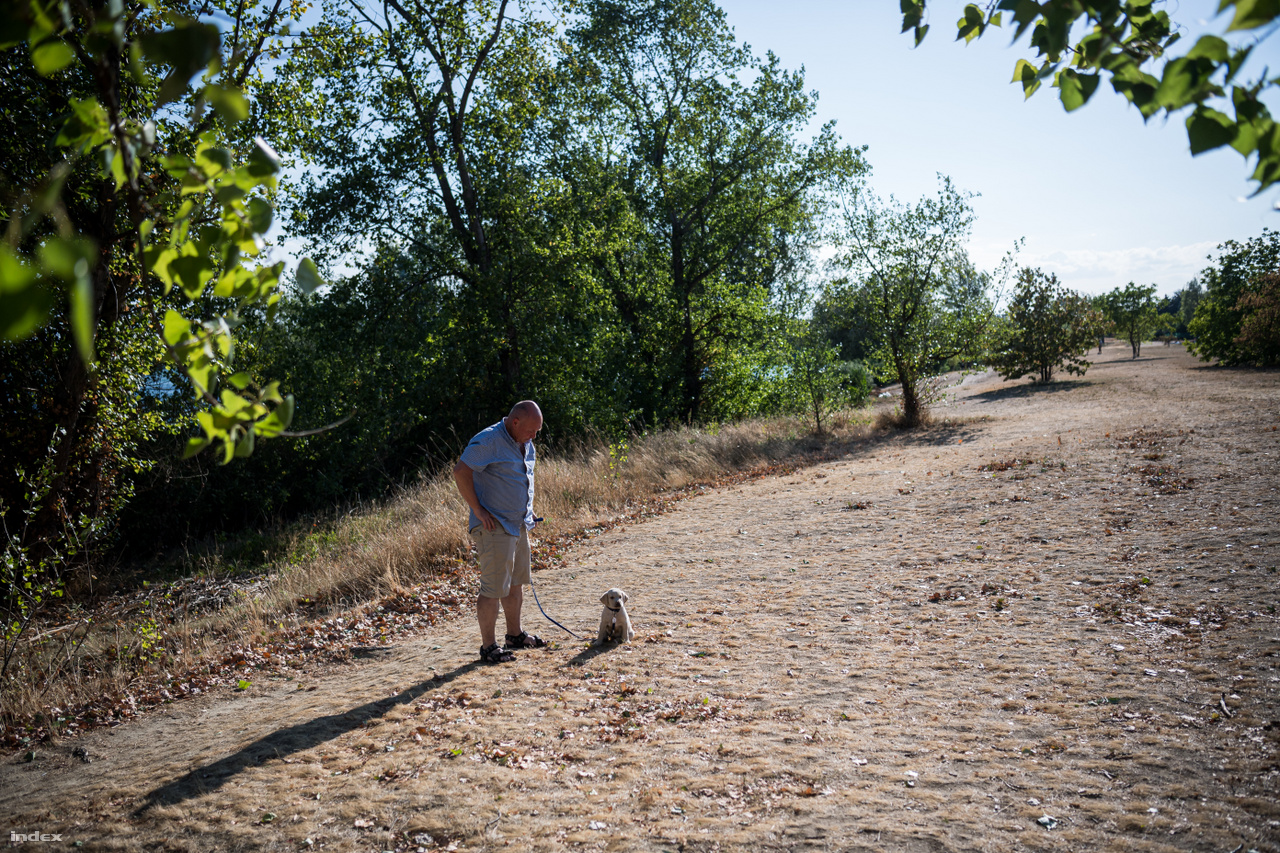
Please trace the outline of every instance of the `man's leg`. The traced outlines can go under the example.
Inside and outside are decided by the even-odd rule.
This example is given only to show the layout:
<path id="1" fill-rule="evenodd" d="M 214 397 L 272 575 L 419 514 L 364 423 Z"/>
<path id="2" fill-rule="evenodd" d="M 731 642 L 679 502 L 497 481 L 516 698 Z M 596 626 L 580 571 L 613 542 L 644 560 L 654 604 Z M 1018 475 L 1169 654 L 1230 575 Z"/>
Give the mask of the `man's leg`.
<path id="1" fill-rule="evenodd" d="M 481 582 L 477 602 L 477 617 L 483 649 L 495 645 L 496 621 L 500 602 L 509 596 L 511 587 L 511 570 L 518 539 L 507 535 L 500 530 L 486 531 L 479 526 L 469 531 L 477 548 L 477 558 L 480 570 Z"/>
<path id="2" fill-rule="evenodd" d="M 501 600 L 503 613 L 505 618 L 507 635 L 514 637 L 518 636 L 522 633 L 521 622 L 521 612 L 523 596 L 523 586 L 513 583 L 509 594 Z M 494 618 L 489 625 L 490 635 L 492 639 L 497 609 L 494 601 Z"/>
<path id="3" fill-rule="evenodd" d="M 482 596 L 477 597 L 477 613 L 483 648 L 495 644 L 495 629 L 499 606 L 499 599 Z"/>

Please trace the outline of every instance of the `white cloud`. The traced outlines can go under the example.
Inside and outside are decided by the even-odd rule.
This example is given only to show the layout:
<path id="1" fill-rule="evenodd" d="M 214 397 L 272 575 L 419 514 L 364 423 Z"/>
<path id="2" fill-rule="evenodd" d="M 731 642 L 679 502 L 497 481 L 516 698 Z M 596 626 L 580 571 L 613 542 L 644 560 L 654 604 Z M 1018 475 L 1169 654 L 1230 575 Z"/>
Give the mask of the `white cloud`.
<path id="1" fill-rule="evenodd" d="M 1077 249 L 1038 251 L 1033 245 L 1019 254 L 1019 266 L 1038 267 L 1048 273 L 1054 273 L 1065 286 L 1086 294 L 1102 293 L 1124 285 L 1131 281 L 1139 284 L 1156 284 L 1159 295 L 1167 295 L 1177 291 L 1209 264 L 1207 257 L 1216 247 L 1216 242 L 1209 241 L 1182 245 L 1152 247 L 1146 246 L 1107 250 Z M 1003 252 L 985 252 L 974 246 L 973 256 L 980 266 L 993 267 Z"/>

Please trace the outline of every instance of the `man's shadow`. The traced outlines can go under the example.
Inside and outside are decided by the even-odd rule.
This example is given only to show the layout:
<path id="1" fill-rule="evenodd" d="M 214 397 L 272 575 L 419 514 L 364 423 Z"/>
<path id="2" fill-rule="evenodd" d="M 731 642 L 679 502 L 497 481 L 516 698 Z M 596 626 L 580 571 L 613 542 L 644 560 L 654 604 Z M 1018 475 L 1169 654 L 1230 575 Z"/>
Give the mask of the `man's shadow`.
<path id="1" fill-rule="evenodd" d="M 394 707 L 410 703 L 425 694 L 475 669 L 489 665 L 478 661 L 472 661 L 444 674 L 439 674 L 396 695 L 365 704 L 342 713 L 317 718 L 278 730 L 213 763 L 197 768 L 149 793 L 135 815 L 141 815 L 153 806 L 178 804 L 218 789 L 247 767 L 255 766 L 273 758 L 279 758 L 309 749 L 360 727 L 372 719 L 383 716 Z"/>

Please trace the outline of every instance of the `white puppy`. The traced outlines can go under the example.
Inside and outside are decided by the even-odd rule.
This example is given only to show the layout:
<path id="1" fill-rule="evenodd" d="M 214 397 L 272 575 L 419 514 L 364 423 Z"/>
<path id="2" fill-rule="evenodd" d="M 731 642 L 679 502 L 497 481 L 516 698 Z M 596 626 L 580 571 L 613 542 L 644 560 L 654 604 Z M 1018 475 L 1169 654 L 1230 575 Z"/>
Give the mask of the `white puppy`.
<path id="1" fill-rule="evenodd" d="M 627 644 L 634 638 L 634 631 L 624 604 L 629 599 L 626 593 L 617 588 L 611 588 L 601 596 L 600 600 L 604 607 L 601 618 L 597 637 L 591 645 L 599 645 L 611 639 L 616 639 Z"/>

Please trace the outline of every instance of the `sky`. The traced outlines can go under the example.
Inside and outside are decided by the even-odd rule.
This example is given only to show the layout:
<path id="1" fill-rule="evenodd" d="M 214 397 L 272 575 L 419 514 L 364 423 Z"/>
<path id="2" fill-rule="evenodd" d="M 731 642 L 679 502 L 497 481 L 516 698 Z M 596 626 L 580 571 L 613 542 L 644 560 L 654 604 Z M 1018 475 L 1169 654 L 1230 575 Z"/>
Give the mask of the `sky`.
<path id="1" fill-rule="evenodd" d="M 971 202 L 977 216 L 968 252 L 979 268 L 992 270 L 1020 237 L 1025 241 L 1018 262 L 1054 273 L 1066 287 L 1091 295 L 1133 282 L 1156 285 L 1159 295 L 1173 294 L 1206 266 L 1219 243 L 1258 236 L 1265 227 L 1280 229 L 1279 188 L 1252 197 L 1251 166 L 1229 147 L 1191 157 L 1182 114 L 1147 121 L 1104 81 L 1087 106 L 1067 115 L 1048 84 L 1026 101 L 1019 86 L 1009 82 L 1017 59 L 1034 57 L 1024 43 L 1010 46 L 1010 30 L 994 30 L 968 45 L 953 40 L 963 3 L 947 0 L 929 2 L 931 31 L 918 49 L 902 28 L 898 2 L 883 0 L 719 0 L 739 40 L 749 43 L 759 56 L 771 50 L 788 69 L 805 69 L 807 87 L 819 93 L 817 124 L 833 119 L 846 143 L 868 146 L 872 190 L 909 202 L 937 192 L 939 172 L 951 177 L 958 188 L 981 194 Z M 1230 15 L 1215 18 L 1217 0 L 1172 0 L 1165 9 L 1187 31 L 1174 53 L 1187 49 L 1201 32 L 1224 33 Z M 1261 42 L 1245 70 L 1256 75 L 1264 65 L 1280 69 L 1280 38 Z"/>

